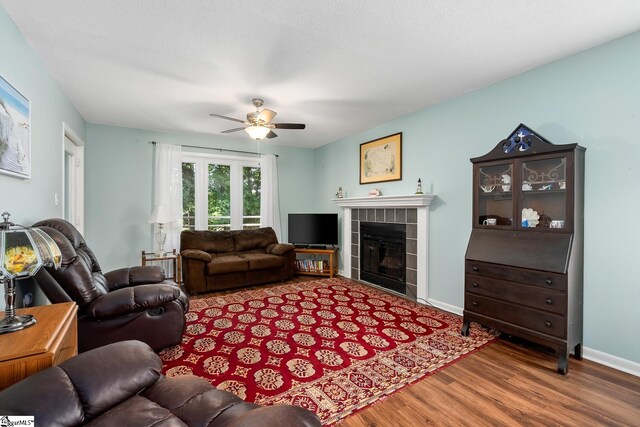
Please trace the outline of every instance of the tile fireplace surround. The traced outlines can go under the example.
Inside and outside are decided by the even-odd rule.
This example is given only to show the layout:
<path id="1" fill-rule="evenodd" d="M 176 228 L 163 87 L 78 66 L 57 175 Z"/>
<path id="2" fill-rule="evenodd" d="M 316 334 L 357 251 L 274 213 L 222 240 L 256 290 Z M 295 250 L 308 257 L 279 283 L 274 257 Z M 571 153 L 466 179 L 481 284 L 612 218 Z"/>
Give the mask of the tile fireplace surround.
<path id="1" fill-rule="evenodd" d="M 342 248 L 341 253 L 343 276 L 349 278 L 359 280 L 359 222 L 377 222 L 400 223 L 407 225 L 407 252 L 406 265 L 407 297 L 424 302 L 428 299 L 428 277 L 429 219 L 430 205 L 436 195 L 430 194 L 421 195 L 361 197 L 334 199 L 335 203 L 343 209 L 342 224 Z"/>

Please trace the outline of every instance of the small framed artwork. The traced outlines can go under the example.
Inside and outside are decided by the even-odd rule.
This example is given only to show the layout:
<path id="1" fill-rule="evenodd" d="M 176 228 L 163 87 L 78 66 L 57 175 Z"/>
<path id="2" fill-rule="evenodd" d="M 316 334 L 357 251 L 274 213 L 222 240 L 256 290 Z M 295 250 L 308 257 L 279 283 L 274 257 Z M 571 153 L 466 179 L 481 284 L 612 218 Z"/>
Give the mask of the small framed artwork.
<path id="1" fill-rule="evenodd" d="M 31 113 L 29 100 L 8 83 L 4 78 L 0 77 L 0 173 L 23 178 L 31 178 L 31 142 L 30 131 Z"/>
<path id="2" fill-rule="evenodd" d="M 374 183 L 401 180 L 402 178 L 402 133 L 397 133 L 364 143 L 360 144 L 360 184 Z"/>

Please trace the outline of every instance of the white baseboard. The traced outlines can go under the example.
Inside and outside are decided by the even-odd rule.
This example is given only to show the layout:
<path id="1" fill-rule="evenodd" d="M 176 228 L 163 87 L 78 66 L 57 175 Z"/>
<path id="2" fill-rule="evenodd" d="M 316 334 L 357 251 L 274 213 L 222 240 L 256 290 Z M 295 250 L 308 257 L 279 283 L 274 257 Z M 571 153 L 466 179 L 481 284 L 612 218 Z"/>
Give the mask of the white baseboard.
<path id="1" fill-rule="evenodd" d="M 583 357 L 588 360 L 610 367 L 614 369 L 640 377 L 640 363 L 625 359 L 587 347 L 583 347 Z M 464 312 L 462 308 L 429 298 L 428 302 L 437 308 L 462 316 Z"/>
<path id="2" fill-rule="evenodd" d="M 456 314 L 460 316 L 464 315 L 463 314 L 463 308 L 459 307 L 430 298 L 427 299 L 427 300 L 429 304 L 433 305 L 434 307 L 439 308 L 448 312 Z"/>
<path id="3" fill-rule="evenodd" d="M 640 377 L 640 363 L 625 359 L 587 347 L 583 347 L 583 357 L 591 361 Z"/>

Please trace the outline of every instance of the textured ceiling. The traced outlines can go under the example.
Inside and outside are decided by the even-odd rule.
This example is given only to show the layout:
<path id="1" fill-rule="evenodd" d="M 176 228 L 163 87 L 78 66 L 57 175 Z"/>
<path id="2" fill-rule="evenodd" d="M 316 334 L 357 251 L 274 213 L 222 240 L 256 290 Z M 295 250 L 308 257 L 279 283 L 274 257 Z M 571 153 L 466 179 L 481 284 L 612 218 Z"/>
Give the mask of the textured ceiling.
<path id="1" fill-rule="evenodd" d="M 307 130 L 279 130 L 271 143 L 314 148 L 605 42 L 640 30 L 640 1 L 634 0 L 377 0 L 275 0 L 271 1 L 149 0 L 0 0 L 0 2 L 87 122 L 153 130 L 215 134 L 239 124 L 210 117 L 211 112 L 241 118 L 253 109 L 250 98 L 263 97 L 266 107 L 279 112 L 275 121 L 307 123 Z M 248 139 L 242 131 L 227 137 Z"/>

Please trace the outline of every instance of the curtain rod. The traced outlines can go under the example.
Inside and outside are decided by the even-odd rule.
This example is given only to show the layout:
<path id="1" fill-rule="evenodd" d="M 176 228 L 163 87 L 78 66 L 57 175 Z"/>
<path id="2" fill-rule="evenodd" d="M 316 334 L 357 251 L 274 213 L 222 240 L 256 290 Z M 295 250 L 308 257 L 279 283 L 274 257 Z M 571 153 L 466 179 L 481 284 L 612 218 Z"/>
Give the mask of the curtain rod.
<path id="1" fill-rule="evenodd" d="M 257 155 L 262 154 L 268 154 L 266 153 L 262 153 L 246 151 L 237 150 L 221 148 L 209 147 L 198 146 L 186 145 L 181 145 L 181 147 L 193 148 L 200 149 L 205 149 L 223 151 L 248 154 L 253 154 Z M 154 146 L 158 143 L 155 141 L 151 141 L 151 142 Z M 278 154 L 274 154 L 275 158 L 280 156 Z"/>

